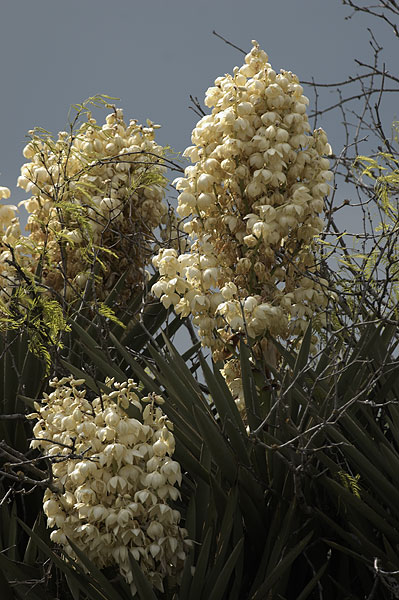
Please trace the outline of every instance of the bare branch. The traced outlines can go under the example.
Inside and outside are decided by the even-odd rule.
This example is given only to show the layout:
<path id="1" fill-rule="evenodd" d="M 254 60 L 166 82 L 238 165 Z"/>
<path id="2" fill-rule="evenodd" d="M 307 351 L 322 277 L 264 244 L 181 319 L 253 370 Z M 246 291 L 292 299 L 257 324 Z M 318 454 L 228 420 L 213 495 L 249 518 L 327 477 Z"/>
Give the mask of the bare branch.
<path id="1" fill-rule="evenodd" d="M 246 55 L 247 53 L 242 49 L 225 38 L 219 34 L 214 30 L 212 31 L 213 35 L 214 35 L 224 41 L 225 43 L 241 52 L 242 54 Z"/>

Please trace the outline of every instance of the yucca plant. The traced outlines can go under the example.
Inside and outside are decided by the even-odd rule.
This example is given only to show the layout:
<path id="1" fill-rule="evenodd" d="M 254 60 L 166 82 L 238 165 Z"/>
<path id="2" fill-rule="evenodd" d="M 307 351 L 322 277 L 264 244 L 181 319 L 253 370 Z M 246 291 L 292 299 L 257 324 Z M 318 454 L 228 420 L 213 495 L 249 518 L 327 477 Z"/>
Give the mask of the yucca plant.
<path id="1" fill-rule="evenodd" d="M 347 293 L 347 302 L 338 297 L 333 331 L 319 319 L 317 332 L 310 325 L 296 348 L 268 337 L 269 348 L 274 346 L 279 359 L 272 366 L 260 354 L 262 334 L 267 338 L 267 327 L 253 331 L 258 340 L 249 338 L 244 326 L 226 331 L 226 351 L 239 367 L 243 391 L 243 405 L 238 405 L 221 373 L 222 363 L 213 364 L 201 349 L 190 324 L 148 296 L 156 277 L 118 311 L 113 309 L 128 276 L 123 273 L 106 299 L 89 298 L 93 304 L 68 311 L 68 326 L 63 328 L 62 344 L 48 352 L 47 363 L 28 353 L 29 339 L 19 333 L 7 332 L 2 341 L 3 396 L 2 400 L 2 475 L 0 581 L 6 598 L 56 597 L 63 600 L 274 600 L 399 598 L 398 570 L 399 518 L 398 512 L 399 416 L 397 401 L 396 319 L 366 313 L 375 307 L 375 301 L 354 306 L 367 288 L 354 298 L 350 294 L 353 269 L 349 263 L 347 281 L 336 279 L 336 288 Z M 171 504 L 180 513 L 193 545 L 185 560 L 180 582 L 166 580 L 163 591 L 152 585 L 132 553 L 128 554 L 136 593 L 118 573 L 118 561 L 102 570 L 72 538 L 67 540 L 74 554 L 51 542 L 42 512 L 42 494 L 45 487 L 57 494 L 50 460 L 29 449 L 30 427 L 24 420 L 25 405 L 30 406 L 47 391 L 47 376 L 74 375 L 94 397 L 110 393 L 109 379 L 122 383 L 129 379 L 136 381 L 138 396 L 163 398 L 162 409 L 174 426 L 175 456 L 183 471 L 181 494 Z M 190 329 L 193 346 L 181 355 L 170 339 L 185 323 Z M 296 255 L 296 245 L 290 260 L 279 248 L 287 249 L 285 229 L 275 257 L 292 262 Z M 75 279 L 85 286 L 83 301 L 91 294 L 82 272 Z M 227 195 L 228 185 L 222 182 L 219 196 Z M 201 185 L 209 187 L 209 175 L 202 176 Z M 331 287 L 332 277 L 323 280 L 322 288 Z M 259 247 L 254 235 L 247 247 Z M 254 56 L 262 56 L 255 43 Z M 314 339 L 320 336 L 318 352 Z M 253 223 L 255 237 L 259 223 Z M 233 254 L 231 266 L 237 268 Z"/>
<path id="2" fill-rule="evenodd" d="M 108 338 L 99 345 L 93 324 L 71 323 L 74 349 L 67 358 L 79 358 L 75 365 L 62 358 L 64 368 L 85 379 L 87 386 L 95 391 L 103 386 L 106 375 L 122 382 L 131 376 L 140 382 L 141 394 L 156 393 L 165 399 L 164 410 L 175 426 L 176 456 L 184 472 L 181 501 L 177 504 L 194 545 L 187 560 L 180 587 L 162 594 L 153 590 L 132 558 L 139 598 L 206 599 L 317 598 L 322 591 L 324 598 L 363 598 L 376 589 L 380 598 L 397 598 L 396 581 L 399 523 L 397 495 L 398 425 L 395 346 L 397 333 L 394 325 L 367 323 L 350 349 L 335 335 L 315 359 L 309 356 L 310 326 L 298 353 L 292 352 L 275 343 L 283 357 L 280 369 L 266 372 L 251 354 L 251 347 L 242 339 L 239 346 L 246 410 L 240 413 L 219 371 L 220 365 L 211 365 L 194 346 L 183 359 L 165 335 L 153 335 L 141 326 L 143 345 L 127 333 L 108 331 Z M 51 548 L 42 519 L 22 518 L 33 530 L 17 525 L 15 508 L 2 507 L 4 516 L 2 569 L 8 581 L 20 582 L 21 587 L 12 584 L 13 593 L 27 593 L 30 581 L 41 581 L 44 576 L 36 561 L 45 556 L 54 573 L 64 573 L 72 598 L 129 598 L 129 592 L 120 577 L 112 588 L 104 584 L 104 574 L 82 554 L 80 564 L 66 556 L 60 561 L 57 548 Z M 24 556 L 9 550 L 23 531 L 29 533 L 29 564 Z M 194 374 L 184 359 L 194 359 Z M 202 380 L 197 379 L 198 362 L 201 366 Z M 103 353 L 104 342 L 110 354 Z"/>

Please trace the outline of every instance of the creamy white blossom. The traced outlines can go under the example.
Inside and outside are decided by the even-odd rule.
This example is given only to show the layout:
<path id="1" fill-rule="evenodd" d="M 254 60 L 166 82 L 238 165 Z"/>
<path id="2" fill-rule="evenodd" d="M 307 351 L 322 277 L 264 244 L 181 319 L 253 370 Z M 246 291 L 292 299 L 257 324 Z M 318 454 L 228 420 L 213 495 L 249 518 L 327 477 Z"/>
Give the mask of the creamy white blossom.
<path id="1" fill-rule="evenodd" d="M 176 584 L 183 566 L 189 544 L 186 530 L 179 525 L 180 513 L 170 504 L 181 496 L 178 489 L 182 479 L 180 464 L 172 458 L 175 446 L 173 426 L 161 409 L 162 398 L 154 395 L 139 400 L 136 384 L 131 380 L 121 383 L 109 379 L 104 383 L 111 390 L 89 402 L 83 380 L 76 380 L 72 376 L 50 381 L 51 393 L 35 404 L 36 412 L 29 417 L 38 420 L 33 429 L 35 438 L 31 443 L 31 448 L 39 448 L 52 462 L 54 481 L 61 488 L 58 494 L 47 489 L 43 501 L 48 526 L 52 528 L 51 540 L 63 546 L 69 555 L 75 556 L 67 538 L 73 541 L 100 568 L 116 564 L 135 594 L 135 585 L 131 571 L 128 552 L 132 553 L 153 585 L 162 591 L 164 578 L 169 578 Z M 129 417 L 126 411 L 134 407 L 141 418 Z"/>
<path id="2" fill-rule="evenodd" d="M 149 121 L 145 127 L 132 120 L 126 124 L 121 109 L 115 107 L 100 126 L 90 114 L 74 133 L 60 131 L 56 140 L 37 131 L 31 131 L 31 140 L 24 149 L 23 153 L 28 162 L 22 166 L 18 184 L 31 196 L 19 203 L 29 214 L 26 228 L 30 235 L 21 235 L 18 219 L 14 219 L 14 206 L 0 206 L 0 285 L 10 296 L 17 272 L 7 261 L 9 257 L 1 240 L 14 248 L 14 258 L 23 269 L 35 274 L 40 264 L 41 281 L 45 286 L 65 296 L 67 301 L 82 300 L 88 280 L 100 301 L 107 296 L 120 275 L 126 272 L 124 287 L 117 302 L 127 300 L 135 287 L 143 284 L 145 266 L 150 262 L 152 253 L 150 240 L 154 230 L 167 220 L 167 206 L 163 199 L 166 182 L 164 161 L 165 149 L 155 142 L 155 132 L 159 126 Z M 0 198 L 9 198 L 8 188 L 0 187 Z M 93 264 L 97 265 L 93 276 Z"/>
<path id="3" fill-rule="evenodd" d="M 328 301 L 327 282 L 317 277 L 313 252 L 314 239 L 322 230 L 324 221 L 320 218 L 331 177 L 327 155 L 332 152 L 323 129 L 311 132 L 306 112 L 308 101 L 296 75 L 283 69 L 278 75 L 270 66 L 266 53 L 255 42 L 242 67 L 236 67 L 233 74 L 218 78 L 205 95 L 205 104 L 213 111 L 198 122 L 192 134 L 192 144 L 184 153 L 193 163 L 175 183 L 179 192 L 177 212 L 184 221 L 183 229 L 188 235 L 189 245 L 183 253 L 171 248 L 162 248 L 152 262 L 162 276 L 152 289 L 166 307 L 173 306 L 182 317 L 192 315 L 203 344 L 212 348 L 215 360 L 228 358 L 234 348 L 231 341 L 235 334 L 247 335 L 257 341 L 269 334 L 283 338 L 302 335 L 309 319 L 325 310 Z"/>

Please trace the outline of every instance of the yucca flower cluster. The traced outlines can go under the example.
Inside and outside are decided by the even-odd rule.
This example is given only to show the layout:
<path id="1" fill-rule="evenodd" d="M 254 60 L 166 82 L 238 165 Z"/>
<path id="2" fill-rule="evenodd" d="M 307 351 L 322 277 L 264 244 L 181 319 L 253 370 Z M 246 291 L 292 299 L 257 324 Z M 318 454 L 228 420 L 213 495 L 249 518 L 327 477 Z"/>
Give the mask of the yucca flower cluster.
<path id="1" fill-rule="evenodd" d="M 15 216 L 17 209 L 16 205 L 6 204 L 0 204 L 0 298 L 1 296 L 1 290 L 10 292 L 16 277 L 12 273 L 7 260 L 12 258 L 11 254 L 8 249 L 8 245 L 14 245 L 14 243 L 20 236 L 20 230 L 18 221 Z M 10 198 L 11 193 L 9 188 L 2 186 L 0 188 L 0 200 L 6 199 Z"/>
<path id="2" fill-rule="evenodd" d="M 323 312 L 328 302 L 327 281 L 317 277 L 312 241 L 323 229 L 323 221 L 319 216 L 323 209 L 323 199 L 329 192 L 328 180 L 332 177 L 326 155 L 332 153 L 325 132 L 319 129 L 311 133 L 306 113 L 307 99 L 296 75 L 283 69 L 278 75 L 268 62 L 267 54 L 255 42 L 242 67 L 234 69 L 234 74 L 218 78 L 206 94 L 205 103 L 213 111 L 198 122 L 192 134 L 192 144 L 184 153 L 194 164 L 185 168 L 185 176 L 174 181 L 179 192 L 177 213 L 186 220 L 183 227 L 190 240 L 189 250 L 180 254 L 175 248 L 163 248 L 152 261 L 162 275 L 152 289 L 166 307 L 174 306 L 176 312 L 184 316 L 193 315 L 203 345 L 210 347 L 216 360 L 230 356 L 234 334 L 243 334 L 255 340 L 264 340 L 267 333 L 284 338 L 303 335 L 309 318 L 316 316 L 321 326 L 326 318 Z M 231 363 L 230 372 L 235 374 L 229 382 L 237 378 L 237 366 Z"/>
<path id="3" fill-rule="evenodd" d="M 163 591 L 163 579 L 168 577 L 169 585 L 177 584 L 189 544 L 186 530 L 179 526 L 180 513 L 169 504 L 179 498 L 178 486 L 181 482 L 180 464 L 172 458 L 175 446 L 173 426 L 161 409 L 162 397 L 152 395 L 139 400 L 136 384 L 131 380 L 121 383 L 108 378 L 105 383 L 109 391 L 91 401 L 87 398 L 83 380 L 76 380 L 72 376 L 50 381 L 52 392 L 44 395 L 42 402 L 35 404 L 36 412 L 28 416 L 38 420 L 33 429 L 35 438 L 31 443 L 31 448 L 40 448 L 45 456 L 51 461 L 54 483 L 59 485 L 59 494 L 47 489 L 44 496 L 44 508 L 48 526 L 53 528 L 51 539 L 62 546 L 69 555 L 75 556 L 68 540 L 76 544 L 100 568 L 115 565 L 136 593 L 129 558 L 130 552 L 154 586 Z M 130 408 L 140 413 L 140 419 L 127 416 Z"/>
<path id="4" fill-rule="evenodd" d="M 143 126 L 132 120 L 126 125 L 121 108 L 114 108 L 100 127 L 90 113 L 76 131 L 60 132 L 56 140 L 39 130 L 30 131 L 31 139 L 22 153 L 30 161 L 22 166 L 18 185 L 32 195 L 21 203 L 29 213 L 27 225 L 29 236 L 21 236 L 15 221 L 14 234 L 8 236 L 14 248 L 14 257 L 5 248 L 0 259 L 4 270 L 5 259 L 16 259 L 20 265 L 39 275 L 40 282 L 49 289 L 59 293 L 69 302 L 82 298 L 88 282 L 97 299 L 104 299 L 120 275 L 127 271 L 123 292 L 118 301 L 126 300 L 134 288 L 142 284 L 145 266 L 151 260 L 154 231 L 166 217 L 167 208 L 163 198 L 166 183 L 164 159 L 165 149 L 155 142 L 155 131 L 159 126 L 149 121 Z M 8 274 L 12 282 L 13 272 L 9 266 Z"/>

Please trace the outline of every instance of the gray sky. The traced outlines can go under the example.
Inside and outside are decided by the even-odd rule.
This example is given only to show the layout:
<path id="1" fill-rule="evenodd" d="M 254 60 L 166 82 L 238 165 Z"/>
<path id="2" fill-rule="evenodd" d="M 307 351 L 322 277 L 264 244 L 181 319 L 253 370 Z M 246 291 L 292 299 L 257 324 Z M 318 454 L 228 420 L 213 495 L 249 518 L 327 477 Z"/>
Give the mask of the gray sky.
<path id="1" fill-rule="evenodd" d="M 295 72 L 301 80 L 331 81 L 344 79 L 357 71 L 352 62 L 355 55 L 367 60 L 370 56 L 366 26 L 373 24 L 361 15 L 346 22 L 349 10 L 336 0 L 111 0 L 2 0 L 0 10 L 2 29 L 0 40 L 1 104 L 0 119 L 0 184 L 12 188 L 11 202 L 18 203 L 26 194 L 15 186 L 21 164 L 25 163 L 22 153 L 27 130 L 37 125 L 54 132 L 65 128 L 69 106 L 97 93 L 104 93 L 121 98 L 117 104 L 124 108 L 126 118 L 136 118 L 143 123 L 147 117 L 162 125 L 158 140 L 181 152 L 190 142 L 190 133 L 198 118 L 188 109 L 190 93 L 202 99 L 205 91 L 217 76 L 230 72 L 234 66 L 242 64 L 242 55 L 212 35 L 213 29 L 246 50 L 250 48 L 252 39 L 256 39 L 269 55 L 269 59 L 275 69 L 286 68 Z M 327 131 L 333 147 L 339 143 L 336 117 L 320 122 Z M 384 39 L 388 55 L 393 37 L 384 26 L 376 23 L 375 31 Z M 390 122 L 394 115 L 387 115 Z"/>

